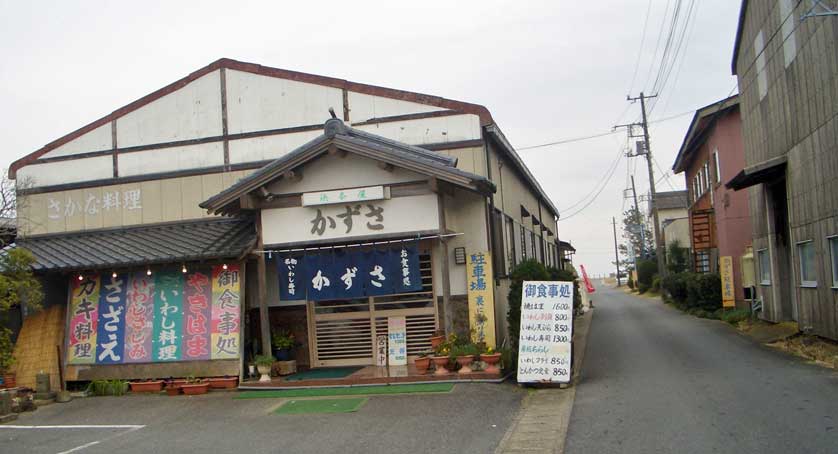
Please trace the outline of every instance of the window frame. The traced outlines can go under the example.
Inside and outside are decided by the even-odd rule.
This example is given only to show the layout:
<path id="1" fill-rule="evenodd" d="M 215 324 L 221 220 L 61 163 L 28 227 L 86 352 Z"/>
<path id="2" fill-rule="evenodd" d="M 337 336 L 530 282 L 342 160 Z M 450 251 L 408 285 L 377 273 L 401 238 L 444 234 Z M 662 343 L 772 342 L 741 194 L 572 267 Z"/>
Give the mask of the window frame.
<path id="1" fill-rule="evenodd" d="M 715 172 L 715 183 L 717 184 L 721 183 L 721 179 L 720 162 L 718 150 L 717 148 L 714 148 L 713 157 Z"/>
<path id="2" fill-rule="evenodd" d="M 838 291 L 838 234 L 827 237 L 827 242 L 830 253 L 830 257 L 832 276 L 832 283 L 831 288 Z"/>
<path id="3" fill-rule="evenodd" d="M 815 245 L 813 240 L 804 240 L 796 243 L 798 263 L 800 274 L 800 287 L 805 288 L 817 288 L 818 286 L 815 254 L 814 247 Z M 804 255 L 802 249 L 804 247 L 812 247 L 812 257 L 811 264 L 812 268 L 811 273 L 815 275 L 810 277 L 815 277 L 815 280 L 809 280 L 805 279 L 804 260 Z"/>
<path id="4" fill-rule="evenodd" d="M 772 269 L 770 255 L 768 248 L 764 248 L 756 251 L 757 253 L 757 261 L 758 269 L 759 285 L 764 286 L 768 286 L 772 285 Z M 763 272 L 765 269 L 762 258 L 763 256 L 767 258 L 767 275 L 768 279 L 763 279 L 765 276 Z"/>

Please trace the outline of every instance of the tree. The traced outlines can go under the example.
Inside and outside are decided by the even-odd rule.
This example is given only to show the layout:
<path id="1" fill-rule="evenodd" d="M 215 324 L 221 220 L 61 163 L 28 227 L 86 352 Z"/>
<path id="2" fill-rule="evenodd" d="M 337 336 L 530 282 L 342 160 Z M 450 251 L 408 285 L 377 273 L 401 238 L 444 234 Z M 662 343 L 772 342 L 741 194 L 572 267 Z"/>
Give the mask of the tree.
<path id="1" fill-rule="evenodd" d="M 645 221 L 643 214 L 638 210 L 633 207 L 623 213 L 623 238 L 626 241 L 618 246 L 621 257 L 625 257 L 621 261 L 621 269 L 630 270 L 634 269 L 634 260 L 632 260 L 632 255 L 638 259 L 653 257 L 655 249 L 652 234 Z"/>
<path id="2" fill-rule="evenodd" d="M 689 250 L 685 247 L 681 247 L 679 240 L 675 239 L 668 244 L 666 256 L 667 260 L 667 269 L 671 274 L 675 274 L 687 271 L 689 268 Z"/>
<path id="3" fill-rule="evenodd" d="M 44 296 L 40 281 L 33 275 L 32 266 L 35 261 L 34 256 L 27 250 L 20 248 L 14 248 L 0 255 L 0 312 L 5 312 L 13 307 L 21 305 L 29 312 L 40 310 Z"/>

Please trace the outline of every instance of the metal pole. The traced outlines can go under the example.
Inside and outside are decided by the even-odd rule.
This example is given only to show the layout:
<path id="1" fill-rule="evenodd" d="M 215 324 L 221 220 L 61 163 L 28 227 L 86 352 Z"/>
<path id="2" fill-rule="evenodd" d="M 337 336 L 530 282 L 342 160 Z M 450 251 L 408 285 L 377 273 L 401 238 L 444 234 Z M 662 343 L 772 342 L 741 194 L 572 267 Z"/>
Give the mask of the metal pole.
<path id="1" fill-rule="evenodd" d="M 620 272 L 619 259 L 617 239 L 616 230 L 616 222 L 615 217 L 612 217 L 612 224 L 614 237 L 615 259 L 616 270 L 617 286 L 618 288 L 620 285 Z"/>

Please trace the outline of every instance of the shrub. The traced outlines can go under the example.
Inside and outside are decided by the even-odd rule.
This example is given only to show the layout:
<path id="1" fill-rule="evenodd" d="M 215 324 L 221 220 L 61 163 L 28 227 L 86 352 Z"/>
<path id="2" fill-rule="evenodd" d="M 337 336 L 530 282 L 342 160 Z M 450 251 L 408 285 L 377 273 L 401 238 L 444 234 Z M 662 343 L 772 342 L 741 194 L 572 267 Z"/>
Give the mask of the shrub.
<path id="1" fill-rule="evenodd" d="M 533 259 L 529 259 L 522 262 L 513 269 L 510 275 L 510 289 L 508 295 L 508 307 L 507 318 L 510 344 L 513 350 L 517 352 L 520 324 L 520 310 L 522 294 L 522 283 L 526 280 L 550 280 L 551 276 L 546 267 Z"/>
<path id="2" fill-rule="evenodd" d="M 652 285 L 653 276 L 657 273 L 657 264 L 656 260 L 650 260 L 645 259 L 637 261 L 637 286 L 640 293 L 645 293 Z"/>
<path id="3" fill-rule="evenodd" d="M 691 274 L 692 277 L 687 281 L 687 303 L 688 307 L 702 309 L 708 311 L 714 311 L 722 307 L 721 282 L 719 274 Z"/>
<path id="4" fill-rule="evenodd" d="M 656 292 L 660 292 L 661 286 L 661 278 L 660 276 L 656 274 L 653 278 L 651 288 L 652 291 Z"/>
<path id="5" fill-rule="evenodd" d="M 749 319 L 751 315 L 749 310 L 745 309 L 734 309 L 732 310 L 723 310 L 719 315 L 719 319 L 733 325 L 736 325 L 740 322 Z"/>
<path id="6" fill-rule="evenodd" d="M 574 312 L 581 311 L 582 301 L 579 280 L 576 273 L 570 270 L 562 270 L 555 268 L 547 268 L 550 275 L 550 280 L 557 281 L 573 282 L 574 291 L 573 296 L 573 302 Z"/>
<path id="7" fill-rule="evenodd" d="M 0 373 L 7 373 L 15 362 L 15 359 L 13 355 L 14 345 L 11 339 L 12 332 L 8 328 L 0 327 Z"/>
<path id="8" fill-rule="evenodd" d="M 686 303 L 687 297 L 687 282 L 691 273 L 679 273 L 668 275 L 661 280 L 661 286 L 673 301 L 677 305 L 682 305 Z"/>

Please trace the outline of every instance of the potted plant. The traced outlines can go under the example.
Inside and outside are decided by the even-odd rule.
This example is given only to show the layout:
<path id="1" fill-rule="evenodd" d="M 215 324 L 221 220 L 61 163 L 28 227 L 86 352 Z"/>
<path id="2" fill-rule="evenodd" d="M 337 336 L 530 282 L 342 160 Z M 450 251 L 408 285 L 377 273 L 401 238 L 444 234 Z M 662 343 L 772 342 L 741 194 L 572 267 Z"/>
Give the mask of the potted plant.
<path id="1" fill-rule="evenodd" d="M 132 392 L 160 392 L 163 388 L 164 380 L 151 380 L 149 379 L 147 380 L 130 382 L 130 388 Z"/>
<path id="2" fill-rule="evenodd" d="M 450 356 L 456 359 L 457 364 L 461 365 L 458 374 L 469 374 L 473 372 L 470 366 L 478 352 L 476 345 L 470 343 L 457 346 L 453 349 Z"/>
<path id="3" fill-rule="evenodd" d="M 228 376 L 222 377 L 216 377 L 208 379 L 211 389 L 232 389 L 236 387 L 238 381 L 238 377 Z"/>
<path id="4" fill-rule="evenodd" d="M 181 386 L 186 383 L 179 380 L 173 380 L 171 379 L 166 381 L 165 390 L 167 395 L 171 396 L 175 396 L 179 395 L 182 391 Z"/>
<path id="5" fill-rule="evenodd" d="M 447 340 L 445 340 L 437 346 L 434 352 L 435 354 L 430 358 L 435 367 L 434 375 L 445 375 L 449 373 L 447 366 L 449 362 L 449 357 L 455 338 L 453 335 Z"/>
<path id="6" fill-rule="evenodd" d="M 14 346 L 11 340 L 11 330 L 0 326 L 0 374 L 2 374 L 2 385 L 0 388 L 12 388 L 16 387 L 16 377 L 15 373 L 11 371 L 11 366 L 15 363 L 15 359 L 13 355 Z"/>
<path id="7" fill-rule="evenodd" d="M 425 374 L 430 366 L 431 357 L 432 351 L 422 351 L 419 355 L 414 361 L 415 366 L 418 374 Z"/>
<path id="8" fill-rule="evenodd" d="M 296 347 L 297 343 L 294 335 L 288 331 L 284 330 L 280 330 L 272 334 L 271 340 L 273 356 L 279 361 L 287 361 L 292 359 L 292 350 Z"/>
<path id="9" fill-rule="evenodd" d="M 261 376 L 259 380 L 261 382 L 270 382 L 271 369 L 274 362 L 275 362 L 275 358 L 270 355 L 259 355 L 255 357 L 254 362 L 257 367 L 258 371 Z"/>
<path id="10" fill-rule="evenodd" d="M 205 380 L 200 379 L 196 379 L 193 375 L 187 378 L 187 383 L 180 386 L 184 394 L 189 395 L 198 395 L 207 393 L 209 388 L 209 383 Z"/>
<path id="11" fill-rule="evenodd" d="M 485 352 L 480 354 L 480 360 L 486 363 L 486 367 L 484 371 L 491 374 L 500 374 L 501 372 L 499 367 L 499 363 L 501 358 L 501 353 L 496 351 L 492 348 L 488 347 Z"/>
<path id="12" fill-rule="evenodd" d="M 445 340 L 444 332 L 441 330 L 435 330 L 432 336 L 430 337 L 431 347 L 432 350 L 436 350 Z"/>

